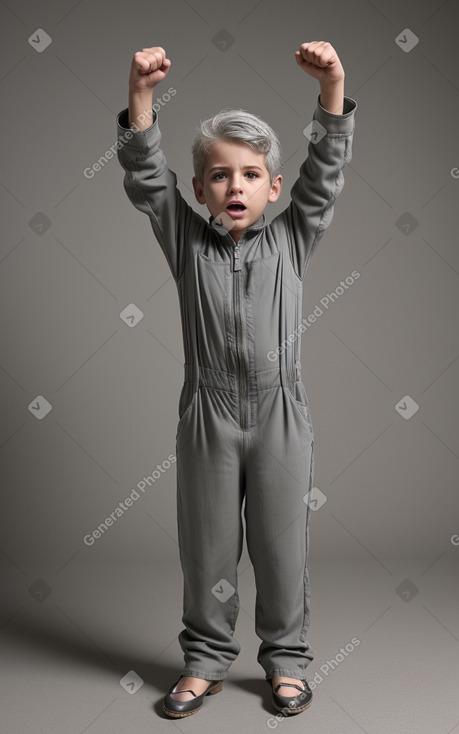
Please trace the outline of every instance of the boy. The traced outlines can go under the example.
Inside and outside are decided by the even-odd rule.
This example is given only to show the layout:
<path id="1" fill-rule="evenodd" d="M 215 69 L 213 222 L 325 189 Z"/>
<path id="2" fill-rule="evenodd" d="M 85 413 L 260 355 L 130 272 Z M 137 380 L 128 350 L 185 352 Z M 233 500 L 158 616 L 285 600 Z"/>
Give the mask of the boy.
<path id="1" fill-rule="evenodd" d="M 124 188 L 132 204 L 150 218 L 152 229 L 170 267 L 179 293 L 185 360 L 176 437 L 178 538 L 184 582 L 183 629 L 179 636 L 186 666 L 163 700 L 164 711 L 170 717 L 183 717 L 198 712 L 206 695 L 218 692 L 241 648 L 233 634 L 239 609 L 237 567 L 243 547 L 242 504 L 245 498 L 246 537 L 256 581 L 256 633 L 262 641 L 257 658 L 272 689 L 273 707 L 285 713 L 300 713 L 311 703 L 312 693 L 305 679 L 305 669 L 315 656 L 306 638 L 309 622 L 308 530 L 310 511 L 307 495 L 313 486 L 314 436 L 305 388 L 301 378 L 300 348 L 302 286 L 309 260 L 333 214 L 334 201 L 343 188 L 343 166 L 350 160 L 356 102 L 344 95 L 344 70 L 330 42 L 304 42 L 294 54 L 299 66 L 320 82 L 320 94 L 314 116 L 316 124 L 288 207 L 268 225 L 263 212 L 267 203 L 276 201 L 281 193 L 280 148 L 277 136 L 263 120 L 242 110 L 225 110 L 202 124 L 193 144 L 194 190 L 198 203 L 207 205 L 210 215 L 208 222 L 183 200 L 161 150 L 158 117 L 152 110 L 153 88 L 165 79 L 171 65 L 162 47 L 145 48 L 133 56 L 129 81 L 129 106 L 117 115 L 118 159 L 125 172 Z"/>

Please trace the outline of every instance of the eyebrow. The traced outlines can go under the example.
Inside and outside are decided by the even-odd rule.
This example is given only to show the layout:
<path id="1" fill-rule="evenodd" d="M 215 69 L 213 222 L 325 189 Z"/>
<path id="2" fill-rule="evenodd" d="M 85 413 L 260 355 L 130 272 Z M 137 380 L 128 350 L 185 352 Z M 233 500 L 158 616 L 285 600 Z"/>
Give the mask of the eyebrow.
<path id="1" fill-rule="evenodd" d="M 230 170 L 230 168 L 226 166 L 214 166 L 208 170 L 209 173 L 215 170 Z M 244 169 L 257 169 L 261 171 L 263 170 L 262 168 L 256 165 L 247 165 L 242 167 Z"/>

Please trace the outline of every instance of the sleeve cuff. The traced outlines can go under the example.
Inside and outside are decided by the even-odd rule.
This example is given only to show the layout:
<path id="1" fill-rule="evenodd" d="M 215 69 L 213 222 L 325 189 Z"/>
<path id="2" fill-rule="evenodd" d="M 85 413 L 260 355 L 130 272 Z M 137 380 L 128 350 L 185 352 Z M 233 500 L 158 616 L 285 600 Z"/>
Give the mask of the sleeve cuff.
<path id="1" fill-rule="evenodd" d="M 152 121 L 154 117 L 154 120 L 150 126 L 144 130 L 137 130 L 130 128 L 129 123 L 129 111 L 128 106 L 119 112 L 116 118 L 117 126 L 124 130 L 128 129 L 133 131 L 135 135 L 136 134 L 149 131 L 156 123 L 158 118 L 158 113 L 152 109 Z"/>
<path id="2" fill-rule="evenodd" d="M 151 147 L 152 141 L 159 135 L 158 112 L 152 109 L 152 115 L 154 115 L 154 122 L 147 128 L 143 130 L 130 128 L 129 123 L 129 109 L 125 108 L 117 114 L 116 118 L 117 136 L 120 147 L 129 142 L 129 147 L 135 149 L 143 153 Z"/>
<path id="3" fill-rule="evenodd" d="M 344 96 L 343 109 L 343 114 L 340 115 L 332 113 L 325 109 L 320 103 L 320 93 L 317 98 L 317 106 L 312 118 L 323 124 L 329 134 L 341 134 L 352 133 L 354 126 L 354 115 L 357 108 L 357 102 L 350 97 Z"/>

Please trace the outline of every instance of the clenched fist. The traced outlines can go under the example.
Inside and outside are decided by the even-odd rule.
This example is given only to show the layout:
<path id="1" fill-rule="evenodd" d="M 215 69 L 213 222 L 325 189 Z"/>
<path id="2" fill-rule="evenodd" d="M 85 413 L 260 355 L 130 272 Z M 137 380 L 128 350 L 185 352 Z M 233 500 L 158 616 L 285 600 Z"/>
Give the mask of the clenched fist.
<path id="1" fill-rule="evenodd" d="M 323 41 L 314 41 L 301 44 L 299 50 L 295 52 L 295 57 L 298 64 L 309 74 L 318 80 L 321 84 L 329 82 L 334 83 L 344 80 L 345 73 L 335 49 L 329 42 Z"/>
<path id="2" fill-rule="evenodd" d="M 145 48 L 135 53 L 132 61 L 129 80 L 129 87 L 132 92 L 142 92 L 153 89 L 159 83 L 164 80 L 171 65 L 171 61 L 166 58 L 166 51 L 161 47 L 153 47 L 149 48 Z"/>

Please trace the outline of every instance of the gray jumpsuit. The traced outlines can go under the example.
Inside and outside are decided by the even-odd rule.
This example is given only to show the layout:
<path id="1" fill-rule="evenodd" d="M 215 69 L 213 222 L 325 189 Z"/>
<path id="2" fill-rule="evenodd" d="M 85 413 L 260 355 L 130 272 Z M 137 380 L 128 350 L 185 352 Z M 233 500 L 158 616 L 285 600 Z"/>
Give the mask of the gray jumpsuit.
<path id="1" fill-rule="evenodd" d="M 327 131 L 309 142 L 307 158 L 301 166 L 287 208 L 267 224 L 264 215 L 244 231 L 237 246 L 229 231 L 196 213 L 178 191 L 176 175 L 168 167 L 161 146 L 157 114 L 150 128 L 125 137 L 129 124 L 127 107 L 117 115 L 118 159 L 124 170 L 124 188 L 133 206 L 148 215 L 155 236 L 165 256 L 178 289 L 184 349 L 184 379 L 179 402 L 176 438 L 178 539 L 184 582 L 182 630 L 178 636 L 186 664 L 180 675 L 223 680 L 241 648 L 234 634 L 238 614 L 237 569 L 243 542 L 242 508 L 244 502 L 247 547 L 254 570 L 256 586 L 255 629 L 261 642 L 257 659 L 268 679 L 278 675 L 302 679 L 314 653 L 306 638 L 310 620 L 310 591 L 308 567 L 310 505 L 306 498 L 313 485 L 314 437 L 306 391 L 301 378 L 302 287 L 309 260 L 333 215 L 334 202 L 344 184 L 342 169 L 351 158 L 356 101 L 345 96 L 343 115 L 333 115 L 318 104 L 313 116 Z"/>

